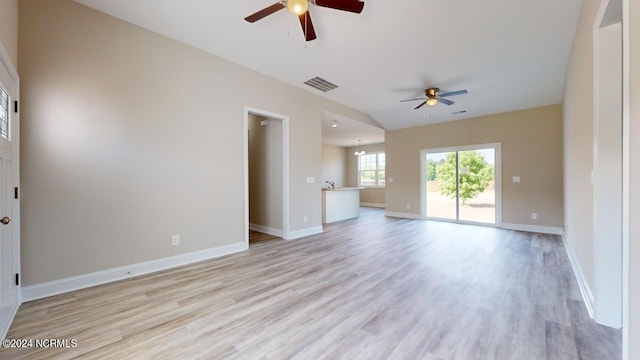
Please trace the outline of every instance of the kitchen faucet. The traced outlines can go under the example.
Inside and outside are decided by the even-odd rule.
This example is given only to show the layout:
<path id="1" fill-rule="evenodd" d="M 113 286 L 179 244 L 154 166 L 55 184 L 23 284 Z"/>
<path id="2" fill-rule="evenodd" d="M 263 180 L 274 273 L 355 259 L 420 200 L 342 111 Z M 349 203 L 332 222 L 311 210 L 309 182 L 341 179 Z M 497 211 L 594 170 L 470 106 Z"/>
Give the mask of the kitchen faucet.
<path id="1" fill-rule="evenodd" d="M 333 181 L 327 180 L 326 182 L 330 187 L 333 190 L 335 190 L 335 182 Z"/>

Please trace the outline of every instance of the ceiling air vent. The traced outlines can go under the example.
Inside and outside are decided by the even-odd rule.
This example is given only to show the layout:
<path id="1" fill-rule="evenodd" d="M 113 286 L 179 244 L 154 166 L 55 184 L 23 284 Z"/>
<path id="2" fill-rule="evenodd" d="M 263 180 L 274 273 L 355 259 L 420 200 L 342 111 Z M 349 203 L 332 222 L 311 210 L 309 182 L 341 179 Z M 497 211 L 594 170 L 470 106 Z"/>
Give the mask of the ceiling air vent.
<path id="1" fill-rule="evenodd" d="M 326 80 L 316 76 L 316 77 L 313 78 L 304 82 L 304 84 L 308 85 L 312 87 L 321 91 L 326 92 L 334 89 L 338 87 L 338 86 Z"/>
<path id="2" fill-rule="evenodd" d="M 463 114 L 467 112 L 466 110 L 462 110 L 460 111 L 452 112 L 452 116 L 453 115 Z"/>

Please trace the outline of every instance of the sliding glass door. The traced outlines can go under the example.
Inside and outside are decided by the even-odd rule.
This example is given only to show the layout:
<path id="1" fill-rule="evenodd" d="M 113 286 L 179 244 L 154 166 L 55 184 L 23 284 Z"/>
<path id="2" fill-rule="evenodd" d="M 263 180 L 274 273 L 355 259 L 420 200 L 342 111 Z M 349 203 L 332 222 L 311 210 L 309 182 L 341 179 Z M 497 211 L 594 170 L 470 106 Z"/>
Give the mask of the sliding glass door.
<path id="1" fill-rule="evenodd" d="M 496 224 L 499 212 L 498 200 L 499 194 L 496 190 L 499 186 L 497 171 L 499 171 L 499 144 L 490 144 L 456 148 L 427 150 L 422 150 L 423 202 L 423 215 L 428 218 L 477 223 Z"/>

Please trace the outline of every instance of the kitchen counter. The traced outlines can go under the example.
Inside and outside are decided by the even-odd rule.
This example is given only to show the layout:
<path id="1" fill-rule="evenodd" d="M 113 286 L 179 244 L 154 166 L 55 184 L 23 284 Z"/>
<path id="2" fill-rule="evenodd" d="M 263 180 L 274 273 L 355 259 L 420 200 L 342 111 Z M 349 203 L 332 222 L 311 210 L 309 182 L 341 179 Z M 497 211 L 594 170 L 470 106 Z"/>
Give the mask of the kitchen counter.
<path id="1" fill-rule="evenodd" d="M 340 187 L 335 189 L 323 188 L 322 191 L 322 204 L 323 208 L 322 217 L 322 223 L 330 223 L 359 217 L 360 204 L 360 190 L 364 189 L 364 187 Z"/>

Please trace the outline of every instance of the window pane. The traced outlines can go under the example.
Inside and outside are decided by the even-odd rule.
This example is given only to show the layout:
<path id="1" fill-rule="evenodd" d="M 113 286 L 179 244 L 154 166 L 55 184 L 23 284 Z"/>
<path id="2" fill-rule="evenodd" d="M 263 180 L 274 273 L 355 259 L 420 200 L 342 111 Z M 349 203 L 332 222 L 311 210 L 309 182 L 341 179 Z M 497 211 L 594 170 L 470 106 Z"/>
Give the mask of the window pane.
<path id="1" fill-rule="evenodd" d="M 495 165 L 495 152 L 493 148 L 463 151 L 459 151 L 459 176 L 458 180 L 459 188 L 459 197 L 458 201 L 459 211 L 459 220 L 463 220 L 486 223 L 495 223 L 495 190 L 494 186 L 495 174 L 494 163 Z"/>
<path id="2" fill-rule="evenodd" d="M 360 156 L 359 161 L 360 159 L 360 170 L 375 170 L 376 166 L 376 154 L 368 154 Z"/>
<path id="3" fill-rule="evenodd" d="M 456 152 L 444 152 L 442 153 L 430 153 L 426 154 L 426 168 L 427 172 L 426 185 L 426 213 L 427 217 L 457 220 L 457 206 L 456 197 L 457 191 L 456 168 Z"/>
<path id="4" fill-rule="evenodd" d="M 385 172 L 386 171 L 382 170 L 378 172 L 378 186 L 385 186 Z"/>
<path id="5" fill-rule="evenodd" d="M 376 186 L 375 171 L 362 171 L 360 174 L 360 185 L 363 186 Z"/>
<path id="6" fill-rule="evenodd" d="M 378 169 L 380 170 L 384 170 L 385 168 L 385 154 L 383 153 L 379 153 L 378 156 Z"/>
<path id="7" fill-rule="evenodd" d="M 1 136 L 9 141 L 9 97 L 2 87 L 0 87 L 0 136 Z"/>

